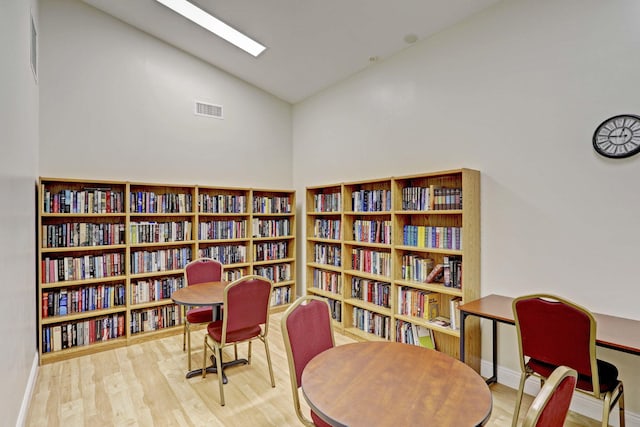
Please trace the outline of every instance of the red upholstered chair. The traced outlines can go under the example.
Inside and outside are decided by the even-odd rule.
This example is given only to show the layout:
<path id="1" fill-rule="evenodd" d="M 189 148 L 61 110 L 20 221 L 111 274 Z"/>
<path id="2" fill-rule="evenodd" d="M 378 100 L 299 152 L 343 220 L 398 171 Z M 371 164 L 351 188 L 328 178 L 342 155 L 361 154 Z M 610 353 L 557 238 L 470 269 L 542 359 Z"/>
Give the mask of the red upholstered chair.
<path id="1" fill-rule="evenodd" d="M 574 370 L 565 366 L 561 366 L 556 368 L 546 381 L 538 394 L 532 403 L 527 413 L 522 427 L 562 427 L 566 418 L 577 380 L 577 372 Z"/>
<path id="2" fill-rule="evenodd" d="M 274 377 L 267 338 L 269 323 L 269 310 L 273 285 L 271 281 L 261 276 L 250 275 L 241 278 L 228 285 L 224 290 L 223 303 L 225 312 L 223 320 L 216 321 L 209 323 L 204 340 L 203 379 L 206 375 L 207 348 L 210 348 L 215 356 L 216 366 L 218 375 L 220 396 L 220 404 L 224 406 L 222 350 L 225 346 L 248 341 L 248 352 L 247 363 L 251 364 L 251 345 L 253 340 L 258 339 L 264 343 L 271 383 L 271 387 L 275 387 Z"/>
<path id="3" fill-rule="evenodd" d="M 285 312 L 281 320 L 282 333 L 288 360 L 291 385 L 295 410 L 300 421 L 306 426 L 329 426 L 311 410 L 311 420 L 304 416 L 300 407 L 299 388 L 301 384 L 302 373 L 307 364 L 313 357 L 335 345 L 329 304 L 326 299 L 314 296 L 303 296 L 294 302 Z"/>
<path id="4" fill-rule="evenodd" d="M 200 258 L 187 264 L 185 268 L 185 280 L 186 286 L 196 285 L 202 283 L 222 280 L 223 270 L 223 265 L 218 261 L 208 258 Z M 185 344 L 188 349 L 188 370 L 191 371 L 191 324 L 199 324 L 208 323 L 214 320 L 213 315 L 213 308 L 209 306 L 192 308 L 188 310 L 183 305 L 183 317 L 184 321 L 183 336 L 183 351 L 185 351 Z"/>
<path id="5" fill-rule="evenodd" d="M 607 426 L 611 409 L 618 403 L 619 407 L 620 426 L 625 426 L 623 384 L 618 378 L 618 370 L 614 365 L 596 358 L 596 322 L 592 314 L 586 309 L 571 302 L 553 295 L 541 294 L 520 297 L 513 300 L 513 311 L 519 340 L 520 360 L 522 372 L 512 424 L 515 427 L 517 422 L 526 379 L 533 375 L 545 380 L 559 366 L 564 365 L 576 370 L 578 374 L 576 389 L 599 399 L 603 400 L 603 409 L 602 426 Z"/>

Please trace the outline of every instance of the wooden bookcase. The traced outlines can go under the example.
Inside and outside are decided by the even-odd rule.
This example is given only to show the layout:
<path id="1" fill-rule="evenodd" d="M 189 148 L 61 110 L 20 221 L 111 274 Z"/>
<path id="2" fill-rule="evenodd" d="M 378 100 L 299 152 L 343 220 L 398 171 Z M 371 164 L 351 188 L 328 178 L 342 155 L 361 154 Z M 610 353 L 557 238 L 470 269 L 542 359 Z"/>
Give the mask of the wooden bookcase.
<path id="1" fill-rule="evenodd" d="M 296 295 L 295 262 L 295 191 L 289 190 L 240 188 L 52 178 L 40 178 L 38 201 L 38 331 L 40 363 L 47 363 L 157 337 L 181 332 L 182 312 L 170 299 L 171 292 L 184 286 L 184 267 L 189 261 L 203 256 L 219 259 L 225 266 L 225 280 L 233 280 L 248 274 L 261 274 L 275 282 L 271 311 L 282 311 Z"/>
<path id="2" fill-rule="evenodd" d="M 449 320 L 453 316 L 455 323 L 455 310 L 451 301 L 463 303 L 480 297 L 480 173 L 469 168 L 407 176 L 307 187 L 306 196 L 306 291 L 327 298 L 333 308 L 334 326 L 357 339 L 403 341 L 407 324 L 432 330 L 437 349 L 458 358 L 460 339 L 459 327 L 441 326 L 429 320 L 432 315 Z M 478 373 L 480 368 L 480 323 L 467 321 L 467 361 Z M 425 283 L 426 276 L 435 265 L 442 264 L 449 260 L 448 279 L 458 279 L 459 288 L 451 280 L 446 287 L 442 279 L 432 283 Z"/>

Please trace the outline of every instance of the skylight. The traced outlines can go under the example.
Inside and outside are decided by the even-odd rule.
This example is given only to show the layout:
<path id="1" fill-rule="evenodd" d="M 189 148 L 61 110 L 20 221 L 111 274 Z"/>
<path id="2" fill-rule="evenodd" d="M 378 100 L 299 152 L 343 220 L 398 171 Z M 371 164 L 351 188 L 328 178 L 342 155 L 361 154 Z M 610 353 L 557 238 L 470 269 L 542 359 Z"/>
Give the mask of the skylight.
<path id="1" fill-rule="evenodd" d="M 266 48 L 266 47 L 233 28 L 196 6 L 186 0 L 155 0 L 195 23 L 247 52 L 255 57 L 259 56 Z"/>

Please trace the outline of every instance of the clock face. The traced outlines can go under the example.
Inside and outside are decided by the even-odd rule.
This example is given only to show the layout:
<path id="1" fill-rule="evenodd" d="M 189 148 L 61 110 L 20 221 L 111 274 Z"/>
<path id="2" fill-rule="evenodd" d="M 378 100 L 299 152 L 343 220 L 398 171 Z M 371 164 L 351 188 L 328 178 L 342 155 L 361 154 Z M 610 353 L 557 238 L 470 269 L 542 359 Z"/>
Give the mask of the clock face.
<path id="1" fill-rule="evenodd" d="M 593 137 L 593 148 L 600 154 L 606 157 L 613 158 L 623 158 L 628 157 L 640 152 L 640 117 L 633 115 L 618 115 L 605 120 L 595 131 Z"/>

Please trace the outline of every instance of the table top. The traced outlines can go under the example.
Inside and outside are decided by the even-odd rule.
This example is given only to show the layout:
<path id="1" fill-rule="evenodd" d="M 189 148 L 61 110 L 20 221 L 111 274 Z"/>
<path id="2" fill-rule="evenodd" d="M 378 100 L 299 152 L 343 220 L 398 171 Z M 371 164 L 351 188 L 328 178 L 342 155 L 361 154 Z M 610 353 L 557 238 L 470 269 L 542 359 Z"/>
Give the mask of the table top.
<path id="1" fill-rule="evenodd" d="M 231 282 L 225 281 L 216 281 L 212 282 L 207 282 L 188 286 L 177 290 L 172 293 L 171 298 L 177 304 L 188 306 L 197 306 L 214 305 L 223 303 L 224 288 Z"/>
<path id="2" fill-rule="evenodd" d="M 592 313 L 596 321 L 597 326 L 596 331 L 596 345 L 630 353 L 640 355 L 640 321 L 603 314 L 597 313 Z M 513 298 L 505 296 L 492 294 L 470 302 L 460 306 L 460 311 L 489 319 L 494 319 L 504 323 L 515 324 L 512 308 Z"/>
<path id="3" fill-rule="evenodd" d="M 492 408 L 492 399 L 490 390 L 482 377 L 465 364 L 441 352 L 411 345 L 392 342 L 360 342 L 335 347 L 320 353 L 309 362 L 302 374 L 301 385 L 304 397 L 316 414 L 333 426 L 383 426 L 436 425 L 441 427 L 482 425 L 488 421 Z"/>

